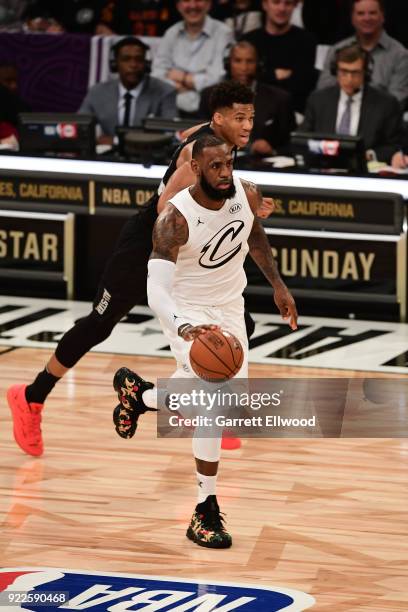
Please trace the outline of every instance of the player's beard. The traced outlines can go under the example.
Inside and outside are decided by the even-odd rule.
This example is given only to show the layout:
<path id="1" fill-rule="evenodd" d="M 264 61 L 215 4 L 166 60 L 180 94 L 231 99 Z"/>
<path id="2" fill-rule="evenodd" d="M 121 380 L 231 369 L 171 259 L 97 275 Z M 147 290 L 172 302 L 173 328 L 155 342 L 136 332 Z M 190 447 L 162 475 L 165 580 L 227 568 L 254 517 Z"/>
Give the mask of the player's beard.
<path id="1" fill-rule="evenodd" d="M 228 189 L 219 189 L 215 188 L 208 182 L 203 174 L 201 174 L 200 181 L 200 185 L 205 194 L 212 200 L 216 201 L 220 201 L 234 197 L 236 189 L 233 181 Z"/>

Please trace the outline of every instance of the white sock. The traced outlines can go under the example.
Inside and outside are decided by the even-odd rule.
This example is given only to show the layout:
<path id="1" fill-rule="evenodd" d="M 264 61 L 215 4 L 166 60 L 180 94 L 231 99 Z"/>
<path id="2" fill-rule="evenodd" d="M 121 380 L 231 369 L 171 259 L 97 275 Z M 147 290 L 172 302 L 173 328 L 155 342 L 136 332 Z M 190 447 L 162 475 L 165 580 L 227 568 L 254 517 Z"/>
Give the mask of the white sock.
<path id="1" fill-rule="evenodd" d="M 208 476 L 201 474 L 197 472 L 198 494 L 198 502 L 199 504 L 205 501 L 209 495 L 216 495 L 216 489 L 217 475 L 213 476 Z"/>
<path id="2" fill-rule="evenodd" d="M 200 428 L 196 428 L 192 441 L 193 454 L 195 458 L 208 462 L 217 462 L 220 460 L 221 450 L 221 437 L 213 438 L 203 438 L 199 437 L 201 432 Z"/>

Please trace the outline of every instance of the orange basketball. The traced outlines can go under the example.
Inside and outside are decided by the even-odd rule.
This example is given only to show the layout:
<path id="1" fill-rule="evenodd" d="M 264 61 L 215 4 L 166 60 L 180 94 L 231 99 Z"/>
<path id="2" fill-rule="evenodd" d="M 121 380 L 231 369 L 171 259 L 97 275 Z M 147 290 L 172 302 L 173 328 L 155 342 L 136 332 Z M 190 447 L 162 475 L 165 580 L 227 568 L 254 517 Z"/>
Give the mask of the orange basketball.
<path id="1" fill-rule="evenodd" d="M 244 355 L 243 349 L 239 340 L 231 333 L 224 331 L 210 331 L 201 334 L 194 340 L 190 350 L 190 360 L 192 368 L 199 377 L 210 382 L 218 382 L 228 380 L 235 376 L 242 366 Z"/>

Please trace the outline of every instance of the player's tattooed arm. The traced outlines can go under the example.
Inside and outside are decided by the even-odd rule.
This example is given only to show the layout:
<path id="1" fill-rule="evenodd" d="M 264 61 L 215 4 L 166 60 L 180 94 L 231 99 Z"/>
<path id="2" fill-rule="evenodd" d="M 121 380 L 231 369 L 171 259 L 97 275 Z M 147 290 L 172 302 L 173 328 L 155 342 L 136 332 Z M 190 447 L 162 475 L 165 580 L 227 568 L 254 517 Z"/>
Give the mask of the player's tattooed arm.
<path id="1" fill-rule="evenodd" d="M 262 224 L 257 217 L 255 217 L 250 235 L 248 239 L 249 251 L 250 255 L 267 279 L 270 284 L 274 287 L 283 283 L 282 279 L 279 273 L 276 262 L 272 254 L 271 247 Z"/>
<path id="2" fill-rule="evenodd" d="M 241 182 L 246 194 L 252 211 L 254 215 L 257 215 L 258 210 L 262 203 L 262 194 L 260 188 L 255 183 L 245 180 L 241 179 Z"/>
<path id="3" fill-rule="evenodd" d="M 253 211 L 259 218 L 264 219 L 268 218 L 276 208 L 273 198 L 267 197 L 263 197 L 261 192 L 258 186 L 251 182 L 241 179 L 244 188 L 247 193 L 248 198 L 253 198 L 254 202 L 255 209 Z"/>
<path id="4" fill-rule="evenodd" d="M 163 259 L 169 261 L 176 262 L 178 254 L 179 248 L 187 242 L 188 238 L 188 225 L 185 218 L 176 207 L 169 202 L 164 210 L 160 214 L 154 226 L 153 233 L 153 250 L 149 259 Z"/>
<path id="5" fill-rule="evenodd" d="M 248 240 L 249 252 L 252 258 L 264 275 L 274 290 L 274 300 L 283 318 L 288 319 L 292 329 L 297 329 L 297 312 L 295 303 L 291 294 L 282 279 L 279 273 L 276 262 L 272 254 L 271 248 L 265 231 L 258 217 L 255 216 L 252 229 Z M 252 211 L 256 215 L 256 211 L 262 200 L 262 196 L 258 187 L 251 183 L 243 182 L 244 186 Z"/>

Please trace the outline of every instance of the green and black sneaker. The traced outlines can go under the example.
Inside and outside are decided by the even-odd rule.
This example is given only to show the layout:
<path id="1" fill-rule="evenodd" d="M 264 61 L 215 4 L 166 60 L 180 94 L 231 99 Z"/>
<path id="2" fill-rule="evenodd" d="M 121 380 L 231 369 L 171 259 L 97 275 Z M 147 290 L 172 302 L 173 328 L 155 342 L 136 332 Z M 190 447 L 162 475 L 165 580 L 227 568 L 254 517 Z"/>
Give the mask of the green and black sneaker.
<path id="1" fill-rule="evenodd" d="M 209 495 L 205 501 L 197 505 L 186 534 L 189 539 L 201 546 L 211 548 L 229 548 L 232 544 L 232 540 L 231 536 L 226 530 L 224 526 L 224 517 L 220 511 L 215 495 Z"/>

